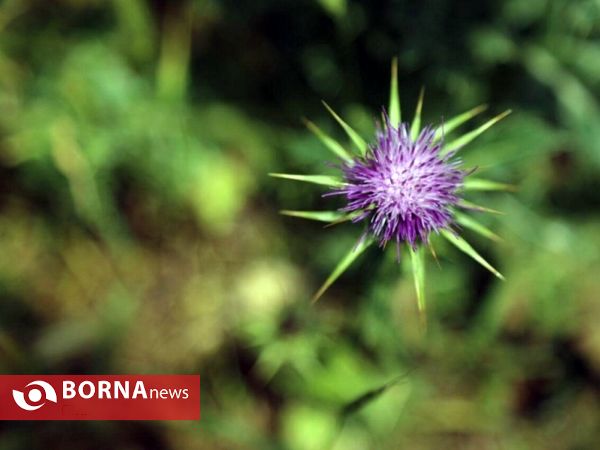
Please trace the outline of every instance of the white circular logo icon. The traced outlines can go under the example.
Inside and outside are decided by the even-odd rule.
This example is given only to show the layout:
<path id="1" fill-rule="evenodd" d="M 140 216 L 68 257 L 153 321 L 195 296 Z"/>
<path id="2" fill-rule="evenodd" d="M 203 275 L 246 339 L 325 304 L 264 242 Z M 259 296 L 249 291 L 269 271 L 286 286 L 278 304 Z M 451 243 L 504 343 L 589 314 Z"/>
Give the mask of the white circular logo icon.
<path id="1" fill-rule="evenodd" d="M 29 390 L 26 396 L 23 391 L 13 390 L 13 398 L 16 404 L 21 408 L 28 411 L 34 411 L 42 407 L 48 401 L 55 403 L 57 402 L 57 396 L 53 387 L 45 381 L 37 380 L 26 385 L 25 387 L 37 386 Z"/>

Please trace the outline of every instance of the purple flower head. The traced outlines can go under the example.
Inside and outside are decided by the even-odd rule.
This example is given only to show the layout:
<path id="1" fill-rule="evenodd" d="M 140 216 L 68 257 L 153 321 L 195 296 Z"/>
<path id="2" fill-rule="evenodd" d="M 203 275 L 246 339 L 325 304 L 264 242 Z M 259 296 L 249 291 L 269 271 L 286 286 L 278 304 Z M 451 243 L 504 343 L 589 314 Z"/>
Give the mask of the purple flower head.
<path id="1" fill-rule="evenodd" d="M 405 241 L 415 250 L 419 240 L 424 243 L 428 242 L 430 233 L 449 228 L 453 219 L 450 208 L 459 202 L 456 192 L 461 186 L 466 173 L 458 168 L 460 160 L 451 160 L 453 153 L 440 155 L 443 144 L 442 140 L 436 140 L 436 131 L 431 127 L 425 127 L 415 140 L 411 139 L 407 124 L 402 124 L 397 128 L 393 127 L 388 120 L 385 127 L 377 132 L 375 143 L 370 146 L 364 158 L 355 158 L 343 166 L 345 185 L 329 194 L 344 194 L 348 203 L 342 210 L 358 214 L 352 219 L 356 222 L 368 219 L 370 232 L 378 239 L 382 247 L 394 238 L 398 245 Z"/>

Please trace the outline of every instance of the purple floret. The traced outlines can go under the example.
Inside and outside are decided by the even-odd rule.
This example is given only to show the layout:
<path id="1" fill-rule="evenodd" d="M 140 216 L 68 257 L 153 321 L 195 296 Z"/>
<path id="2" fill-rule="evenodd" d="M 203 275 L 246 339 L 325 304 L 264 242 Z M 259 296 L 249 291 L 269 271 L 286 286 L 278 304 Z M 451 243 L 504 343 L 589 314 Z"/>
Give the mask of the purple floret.
<path id="1" fill-rule="evenodd" d="M 435 130 L 430 127 L 424 128 L 414 142 L 410 137 L 407 125 L 402 123 L 397 129 L 389 124 L 382 130 L 378 131 L 375 144 L 370 147 L 365 158 L 357 158 L 343 166 L 345 186 L 330 193 L 345 195 L 348 202 L 343 211 L 358 213 L 354 221 L 369 220 L 369 230 L 378 239 L 381 246 L 385 246 L 389 240 L 395 239 L 398 244 L 406 241 L 414 250 L 419 240 L 427 244 L 431 232 L 449 228 L 453 220 L 450 208 L 459 202 L 456 192 L 462 185 L 466 172 L 458 168 L 461 162 L 452 158 L 452 152 L 441 157 L 442 140 L 435 142 Z"/>

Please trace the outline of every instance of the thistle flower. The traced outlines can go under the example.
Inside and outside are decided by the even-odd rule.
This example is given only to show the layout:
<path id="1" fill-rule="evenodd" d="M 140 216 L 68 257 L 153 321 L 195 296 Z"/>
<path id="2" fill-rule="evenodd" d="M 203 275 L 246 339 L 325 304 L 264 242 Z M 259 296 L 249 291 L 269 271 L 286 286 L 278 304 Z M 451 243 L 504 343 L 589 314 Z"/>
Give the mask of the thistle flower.
<path id="1" fill-rule="evenodd" d="M 342 160 L 340 176 L 314 175 L 271 174 L 272 176 L 328 186 L 330 190 L 323 196 L 343 196 L 347 204 L 338 211 L 281 211 L 286 215 L 336 224 L 344 221 L 365 222 L 366 229 L 353 247 L 342 259 L 314 296 L 313 301 L 317 300 L 336 279 L 375 241 L 383 248 L 390 240 L 395 242 L 399 258 L 403 243 L 410 253 L 419 309 L 424 318 L 425 304 L 425 246 L 433 251 L 430 238 L 433 233 L 440 235 L 501 279 L 502 275 L 485 260 L 457 231 L 459 227 L 467 228 L 491 239 L 498 239 L 497 235 L 461 210 L 494 212 L 465 200 L 462 196 L 469 190 L 509 190 L 512 186 L 492 181 L 472 177 L 473 170 L 462 169 L 462 163 L 454 154 L 511 112 L 505 111 L 477 128 L 452 140 L 444 139 L 457 128 L 485 110 L 485 105 L 476 107 L 447 121 L 438 127 L 428 126 L 421 129 L 421 115 L 423 96 L 422 90 L 411 125 L 402 122 L 397 80 L 397 63 L 393 60 L 392 71 L 389 116 L 384 113 L 382 126 L 377 131 L 374 142 L 370 145 L 325 103 L 324 105 L 347 134 L 357 151 L 351 152 L 308 120 L 307 126 L 329 150 Z"/>
<path id="2" fill-rule="evenodd" d="M 417 242 L 428 243 L 430 233 L 449 228 L 452 221 L 451 207 L 457 205 L 460 199 L 456 194 L 463 182 L 465 171 L 459 169 L 460 160 L 451 160 L 452 152 L 440 157 L 443 141 L 435 141 L 435 130 L 430 127 L 424 128 L 415 140 L 411 139 L 407 124 L 400 124 L 396 129 L 387 118 L 385 128 L 377 133 L 376 141 L 364 158 L 356 158 L 343 165 L 344 186 L 329 193 L 344 195 L 349 203 L 341 211 L 360 213 L 352 221 L 369 220 L 369 232 L 378 239 L 383 248 L 390 240 L 395 239 L 399 254 L 401 243 L 407 242 L 413 250 L 417 250 Z"/>

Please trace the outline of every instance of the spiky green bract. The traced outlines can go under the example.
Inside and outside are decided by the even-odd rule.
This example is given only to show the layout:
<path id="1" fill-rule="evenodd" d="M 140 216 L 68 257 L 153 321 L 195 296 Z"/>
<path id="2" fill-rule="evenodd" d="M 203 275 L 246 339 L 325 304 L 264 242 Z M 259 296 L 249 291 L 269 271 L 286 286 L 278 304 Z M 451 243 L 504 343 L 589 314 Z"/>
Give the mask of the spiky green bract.
<path id="1" fill-rule="evenodd" d="M 481 105 L 447 120 L 441 120 L 438 126 L 422 127 L 423 89 L 420 94 L 411 124 L 402 124 L 397 74 L 397 59 L 392 61 L 389 108 L 384 120 L 385 131 L 405 126 L 407 138 L 413 141 L 421 136 L 424 128 L 431 130 L 431 141 L 441 159 L 449 157 L 470 143 L 509 114 L 510 110 L 505 111 L 472 130 L 458 136 L 451 136 L 459 127 L 467 123 L 483 112 L 488 106 Z M 513 190 L 514 186 L 469 176 L 473 171 L 465 171 L 465 176 L 455 194 L 460 196 L 456 202 L 445 206 L 449 214 L 447 223 L 439 229 L 431 229 L 499 278 L 503 279 L 502 275 L 471 246 L 457 231 L 463 228 L 496 241 L 501 240 L 496 234 L 467 213 L 499 213 L 494 210 L 471 202 L 463 197 L 471 191 L 490 191 Z M 355 164 L 363 164 L 374 156 L 375 145 L 371 145 L 330 107 L 324 102 L 326 108 L 347 135 L 354 149 L 350 149 L 322 131 L 311 122 L 306 121 L 308 127 L 333 155 L 340 159 L 340 167 L 351 167 Z M 356 222 L 378 216 L 379 198 L 376 194 L 371 202 L 364 202 L 360 210 L 314 211 L 281 211 L 285 215 L 320 221 L 332 225 L 347 221 Z M 427 247 L 435 255 L 432 243 L 427 239 L 402 242 L 410 255 L 419 312 L 424 324 L 426 305 L 425 299 L 426 275 L 425 271 Z M 318 300 L 325 292 L 377 238 L 372 228 L 368 228 L 338 264 L 313 297 L 313 301 Z M 343 176 L 272 174 L 272 176 L 322 185 L 335 190 L 347 190 L 349 179 Z M 413 193 L 426 192 L 415 186 L 401 185 L 399 189 L 408 189 Z M 416 177 L 396 177 L 405 183 L 410 180 L 420 183 L 425 180 Z M 412 170 L 409 164 L 401 170 Z"/>
<path id="2" fill-rule="evenodd" d="M 314 295 L 312 301 L 316 302 L 338 277 L 371 245 L 374 240 L 372 237 L 368 237 L 362 236 L 354 246 L 344 257 L 338 264 L 333 271 Z"/>

